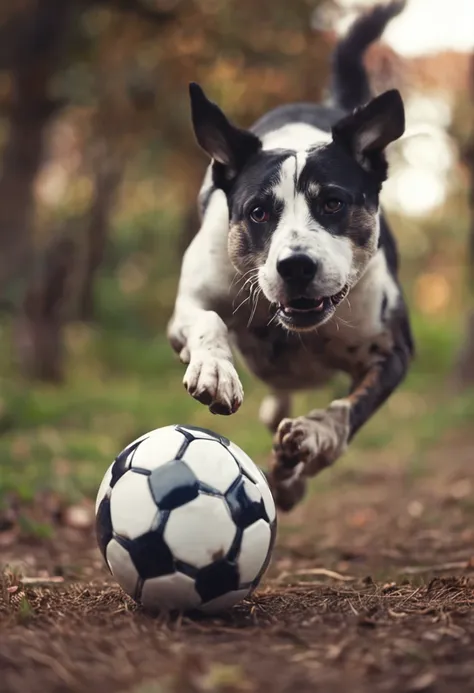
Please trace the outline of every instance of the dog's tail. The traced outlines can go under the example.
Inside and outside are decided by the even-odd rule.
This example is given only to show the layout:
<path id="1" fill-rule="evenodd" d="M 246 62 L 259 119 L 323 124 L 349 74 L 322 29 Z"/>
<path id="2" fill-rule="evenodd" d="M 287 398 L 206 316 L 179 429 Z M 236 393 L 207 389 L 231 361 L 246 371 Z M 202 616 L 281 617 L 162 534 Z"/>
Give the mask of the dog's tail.
<path id="1" fill-rule="evenodd" d="M 371 90 L 368 75 L 363 62 L 365 52 L 371 44 L 381 37 L 387 24 L 404 9 L 407 0 L 395 0 L 389 4 L 377 5 L 363 14 L 353 23 L 345 37 L 341 39 L 334 51 L 332 63 L 332 95 L 336 104 L 345 110 L 350 111 L 371 99 Z"/>

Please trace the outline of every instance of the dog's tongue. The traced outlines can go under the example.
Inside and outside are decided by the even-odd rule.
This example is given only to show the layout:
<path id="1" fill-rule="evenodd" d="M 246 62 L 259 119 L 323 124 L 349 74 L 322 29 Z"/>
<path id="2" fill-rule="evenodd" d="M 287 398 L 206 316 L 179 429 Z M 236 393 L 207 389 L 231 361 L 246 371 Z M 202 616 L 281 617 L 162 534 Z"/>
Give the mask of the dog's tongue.
<path id="1" fill-rule="evenodd" d="M 302 297 L 294 300 L 287 304 L 282 306 L 283 311 L 287 314 L 290 314 L 300 312 L 305 312 L 322 311 L 324 307 L 324 298 L 311 299 Z"/>

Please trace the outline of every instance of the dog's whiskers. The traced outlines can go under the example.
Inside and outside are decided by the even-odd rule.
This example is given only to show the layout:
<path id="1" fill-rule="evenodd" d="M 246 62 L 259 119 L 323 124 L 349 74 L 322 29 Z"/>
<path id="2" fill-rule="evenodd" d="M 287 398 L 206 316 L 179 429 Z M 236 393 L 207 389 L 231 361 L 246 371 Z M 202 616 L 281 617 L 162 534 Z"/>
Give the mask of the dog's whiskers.
<path id="1" fill-rule="evenodd" d="M 255 313 L 256 307 L 261 290 L 259 286 L 256 278 L 250 277 L 246 282 L 246 284 L 249 284 L 249 293 L 233 311 L 233 315 L 245 304 L 250 301 L 252 305 L 252 309 L 251 320 Z M 235 304 L 235 298 L 234 301 Z"/>
<path id="2" fill-rule="evenodd" d="M 355 325 L 344 319 L 336 315 L 334 317 L 338 332 L 340 328 L 340 323 L 346 327 L 348 327 L 352 329 L 356 329 L 356 325 Z"/>
<path id="3" fill-rule="evenodd" d="M 234 309 L 232 314 L 235 315 L 238 310 L 246 303 L 251 300 L 251 296 L 249 295 Z"/>
<path id="4" fill-rule="evenodd" d="M 259 285 L 257 284 L 256 292 L 251 290 L 251 295 L 253 296 L 254 300 L 253 306 L 249 320 L 247 324 L 247 327 L 249 327 L 255 315 L 255 314 L 257 307 L 259 298 L 262 292 L 262 291 Z M 253 290 L 255 286 L 255 283 L 252 288 Z"/>
<path id="5" fill-rule="evenodd" d="M 269 327 L 272 323 L 277 317 L 277 311 L 275 311 L 273 315 L 270 317 L 269 321 L 268 321 L 266 326 Z"/>
<path id="6" fill-rule="evenodd" d="M 239 295 L 248 283 L 250 280 L 255 279 L 258 272 L 258 268 L 252 268 L 246 272 L 242 275 L 238 275 L 234 276 L 229 288 L 229 294 L 234 286 L 238 286 L 239 282 L 244 282 L 238 292 L 236 297 Z M 253 272 L 255 276 L 252 275 Z"/>
<path id="7" fill-rule="evenodd" d="M 248 277 L 242 286 L 237 293 L 234 299 L 234 304 L 238 297 L 247 286 L 250 286 L 250 290 L 251 292 L 251 288 L 257 280 L 257 275 L 253 275 L 249 277 Z M 258 270 L 255 270 L 256 273 L 258 273 Z"/>

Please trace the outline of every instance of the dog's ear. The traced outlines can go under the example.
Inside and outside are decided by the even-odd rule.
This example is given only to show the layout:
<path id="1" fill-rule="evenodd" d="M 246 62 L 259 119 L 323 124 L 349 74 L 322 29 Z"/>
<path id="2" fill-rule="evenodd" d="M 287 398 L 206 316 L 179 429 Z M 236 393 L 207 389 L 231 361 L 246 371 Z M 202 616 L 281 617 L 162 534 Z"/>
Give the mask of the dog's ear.
<path id="1" fill-rule="evenodd" d="M 225 176 L 228 181 L 236 176 L 249 158 L 261 148 L 261 142 L 259 138 L 250 132 L 236 127 L 232 125 L 217 105 L 208 100 L 200 86 L 192 82 L 189 87 L 191 103 L 192 121 L 197 141 L 204 151 L 216 162 L 225 168 Z"/>
<path id="2" fill-rule="evenodd" d="M 387 176 L 387 163 L 384 155 L 384 151 L 388 144 L 401 137 L 405 129 L 405 116 L 403 102 L 399 90 L 390 90 L 373 99 L 366 105 L 340 120 L 332 129 L 333 139 L 345 147 L 363 168 L 380 176 L 382 180 Z"/>

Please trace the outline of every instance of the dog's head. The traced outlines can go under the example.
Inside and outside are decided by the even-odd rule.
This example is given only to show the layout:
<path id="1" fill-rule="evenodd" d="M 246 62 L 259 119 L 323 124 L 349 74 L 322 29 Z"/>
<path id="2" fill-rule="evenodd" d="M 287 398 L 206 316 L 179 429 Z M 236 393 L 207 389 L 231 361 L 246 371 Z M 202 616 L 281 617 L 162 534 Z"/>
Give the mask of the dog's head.
<path id="1" fill-rule="evenodd" d="M 265 145 L 254 133 L 233 126 L 220 109 L 208 100 L 198 85 L 192 84 L 190 88 L 193 124 L 198 142 L 213 160 L 213 183 L 227 194 L 230 215 L 229 255 L 238 272 L 257 270 L 260 287 L 269 302 L 278 306 L 278 319 L 287 329 L 299 331 L 312 329 L 328 320 L 362 274 L 377 250 L 379 235 L 379 192 L 387 174 L 387 164 L 384 153 L 386 146 L 404 133 L 404 109 L 398 90 L 386 92 L 338 122 L 324 141 L 303 149 L 278 149 Z"/>

